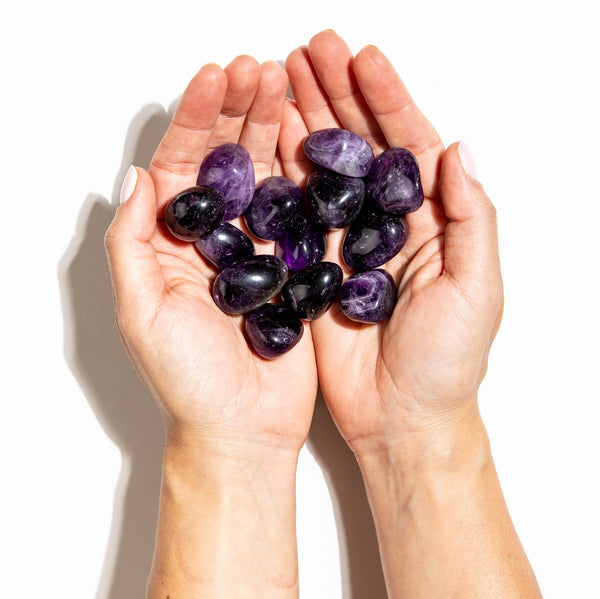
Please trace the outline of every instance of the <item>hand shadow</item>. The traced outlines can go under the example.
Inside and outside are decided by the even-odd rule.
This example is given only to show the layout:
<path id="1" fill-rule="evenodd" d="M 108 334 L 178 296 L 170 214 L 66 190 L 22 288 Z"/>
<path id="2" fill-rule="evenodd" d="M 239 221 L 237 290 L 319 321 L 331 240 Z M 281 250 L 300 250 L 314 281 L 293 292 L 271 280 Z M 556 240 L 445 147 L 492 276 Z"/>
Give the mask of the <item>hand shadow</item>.
<path id="1" fill-rule="evenodd" d="M 62 303 L 65 359 L 104 431 L 121 451 L 122 467 L 115 491 L 113 518 L 103 566 L 95 599 L 127 599 L 144 596 L 154 548 L 160 486 L 163 434 L 161 419 L 151 396 L 139 380 L 123 349 L 115 323 L 110 278 L 103 242 L 104 236 L 117 208 L 121 182 L 130 164 L 147 167 L 156 148 L 168 126 L 177 102 L 167 112 L 157 104 L 144 107 L 131 122 L 124 145 L 123 159 L 113 189 L 111 202 L 98 194 L 88 194 L 79 215 L 75 233 L 57 268 Z M 372 519 L 360 472 L 352 453 L 341 438 L 319 394 L 307 444 L 309 450 L 321 467 L 332 496 L 340 550 L 343 599 L 385 599 L 386 594 Z"/>
<path id="2" fill-rule="evenodd" d="M 354 455 L 340 435 L 319 390 L 307 443 L 307 447 L 321 468 L 332 499 L 339 544 L 343 599 L 386 599 L 387 595 L 375 529 L 361 474 Z"/>
<path id="3" fill-rule="evenodd" d="M 161 106 L 145 106 L 132 121 L 126 137 L 121 167 L 114 185 L 111 202 L 99 195 L 89 194 L 85 199 L 78 218 L 75 234 L 58 266 L 58 273 L 63 315 L 65 358 L 103 430 L 121 451 L 122 465 L 114 496 L 113 517 L 105 558 L 96 593 L 96 599 L 128 599 L 144 596 L 154 547 L 160 485 L 163 442 L 162 422 L 152 397 L 139 380 L 123 349 L 115 323 L 110 278 L 103 242 L 104 236 L 116 210 L 121 182 L 130 164 L 148 167 L 153 152 L 165 132 L 171 117 Z"/>

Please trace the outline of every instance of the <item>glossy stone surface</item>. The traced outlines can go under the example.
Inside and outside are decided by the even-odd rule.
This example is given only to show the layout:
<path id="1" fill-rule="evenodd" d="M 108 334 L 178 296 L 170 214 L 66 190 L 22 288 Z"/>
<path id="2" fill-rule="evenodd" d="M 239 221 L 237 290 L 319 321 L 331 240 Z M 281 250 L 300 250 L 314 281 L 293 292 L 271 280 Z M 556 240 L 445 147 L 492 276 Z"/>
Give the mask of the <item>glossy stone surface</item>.
<path id="1" fill-rule="evenodd" d="M 367 141 L 358 135 L 348 130 L 337 128 L 317 130 L 306 137 L 303 143 L 303 151 L 309 159 L 317 164 L 341 174 L 356 177 L 362 177 L 366 176 L 374 159 L 373 151 Z"/>
<path id="2" fill-rule="evenodd" d="M 342 282 L 343 274 L 339 265 L 329 262 L 322 262 L 300 271 L 290 278 L 284 286 L 281 292 L 284 303 L 288 305 L 299 318 L 310 321 L 321 317 L 329 308 L 337 296 Z"/>
<path id="3" fill-rule="evenodd" d="M 381 210 L 395 214 L 404 214 L 415 211 L 422 205 L 424 197 L 421 184 L 419 167 L 415 157 L 408 149 L 395 147 L 386 150 L 373 162 L 367 177 L 367 191 L 369 198 L 375 202 Z"/>
<path id="4" fill-rule="evenodd" d="M 309 176 L 307 182 L 307 198 L 310 211 L 316 223 L 328 229 L 335 229 L 347 227 L 358 215 L 362 207 L 365 196 L 365 182 L 363 178 L 351 177 L 337 173 L 323 167 L 317 167 Z"/>
<path id="5" fill-rule="evenodd" d="M 244 215 L 247 226 L 253 234 L 262 239 L 269 240 L 275 240 L 285 232 L 286 225 L 293 216 L 298 213 L 302 204 L 303 196 L 301 189 L 291 180 L 282 176 L 272 176 L 263 180 L 256 185 L 252 200 Z"/>
<path id="6" fill-rule="evenodd" d="M 249 237 L 241 230 L 228 222 L 222 222 L 215 230 L 196 241 L 194 245 L 200 254 L 214 264 L 217 268 L 222 269 L 240 260 L 253 256 L 255 252 L 253 243 Z"/>
<path id="7" fill-rule="evenodd" d="M 291 349 L 300 341 L 304 329 L 303 324 L 293 312 L 285 305 L 266 304 L 247 314 L 245 326 L 246 335 L 250 345 L 259 356 L 268 359 L 277 358 Z"/>
<path id="8" fill-rule="evenodd" d="M 342 248 L 342 255 L 347 266 L 356 271 L 370 270 L 386 263 L 400 251 L 406 242 L 408 231 L 405 220 L 401 216 L 382 212 L 368 205 L 351 225 L 345 237 Z"/>
<path id="9" fill-rule="evenodd" d="M 358 322 L 375 323 L 389 319 L 395 306 L 396 300 L 396 288 L 391 275 L 381 268 L 352 275 L 342 286 L 340 290 L 340 306 L 344 314 L 350 319 Z"/>
<path id="10" fill-rule="evenodd" d="M 212 296 L 219 309 L 228 314 L 239 314 L 248 312 L 255 309 L 264 304 L 277 295 L 286 281 L 288 269 L 283 260 L 275 256 L 267 255 L 259 255 L 243 259 L 223 269 L 214 280 L 212 290 Z"/>
<path id="11" fill-rule="evenodd" d="M 296 215 L 288 224 L 285 233 L 276 240 L 275 245 L 275 251 L 276 255 L 282 258 L 291 271 L 299 271 L 322 260 L 325 253 L 325 239 L 323 231 L 319 229 L 316 225 L 301 215 Z"/>
<path id="12" fill-rule="evenodd" d="M 190 242 L 195 241 L 214 230 L 223 220 L 225 206 L 223 198 L 219 192 L 209 187 L 201 186 L 196 186 L 187 189 L 173 197 L 166 206 L 164 212 L 164 222 L 171 233 L 180 240 Z"/>
<path id="13" fill-rule="evenodd" d="M 224 220 L 228 221 L 243 214 L 250 202 L 254 191 L 255 179 L 254 166 L 249 153 L 243 146 L 233 143 L 228 143 L 220 146 L 207 155 L 201 166 L 197 180 L 197 184 L 211 186 L 222 194 L 225 201 L 225 211 Z"/>

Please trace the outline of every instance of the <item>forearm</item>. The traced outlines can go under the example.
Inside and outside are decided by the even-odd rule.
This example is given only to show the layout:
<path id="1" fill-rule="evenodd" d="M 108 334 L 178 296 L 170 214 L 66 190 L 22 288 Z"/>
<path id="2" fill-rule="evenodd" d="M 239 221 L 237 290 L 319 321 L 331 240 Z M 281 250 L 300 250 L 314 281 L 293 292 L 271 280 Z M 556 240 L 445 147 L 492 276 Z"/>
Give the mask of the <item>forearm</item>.
<path id="1" fill-rule="evenodd" d="M 286 454 L 267 458 L 253 453 L 238 457 L 198 449 L 192 452 L 167 445 L 164 457 L 158 528 L 154 559 L 147 592 L 147 599 L 186 598 L 200 599 L 249 597 L 286 599 L 298 597 L 298 581 L 295 527 L 295 484 L 296 456 Z"/>
<path id="2" fill-rule="evenodd" d="M 491 455 L 488 438 L 479 416 L 457 431 L 446 430 L 436 438 L 398 445 L 389 451 L 368 454 L 359 458 L 376 525 L 389 599 L 419 598 L 507 598 L 531 599 L 541 597 L 538 586 L 508 513 Z"/>

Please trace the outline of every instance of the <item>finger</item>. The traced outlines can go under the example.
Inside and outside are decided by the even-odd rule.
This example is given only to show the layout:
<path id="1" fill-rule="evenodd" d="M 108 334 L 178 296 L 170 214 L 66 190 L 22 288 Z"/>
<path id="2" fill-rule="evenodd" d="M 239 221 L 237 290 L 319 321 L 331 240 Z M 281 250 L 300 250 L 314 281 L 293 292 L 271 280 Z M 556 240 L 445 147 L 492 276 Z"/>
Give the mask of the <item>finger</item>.
<path id="1" fill-rule="evenodd" d="M 227 77 L 227 89 L 220 114 L 212 131 L 207 150 L 211 150 L 226 143 L 238 142 L 246 117 L 258 88 L 261 77 L 261 67 L 252 56 L 242 55 L 235 58 L 224 70 Z"/>
<path id="2" fill-rule="evenodd" d="M 256 94 L 248 111 L 244 125 L 238 142 L 247 149 L 251 156 L 254 164 L 256 181 L 259 181 L 271 175 L 276 152 L 278 139 L 288 83 L 288 77 L 286 71 L 277 63 L 273 61 L 267 61 L 261 65 L 261 76 Z"/>
<path id="3" fill-rule="evenodd" d="M 307 180 L 306 179 L 315 166 L 306 156 L 302 147 L 302 143 L 309 132 L 297 105 L 294 101 L 289 100 L 285 102 L 282 118 L 281 132 L 278 143 L 279 151 L 283 168 L 284 175 L 303 188 Z"/>
<path id="4" fill-rule="evenodd" d="M 448 219 L 445 236 L 444 272 L 453 278 L 463 290 L 472 290 L 477 297 L 488 297 L 489 293 L 498 294 L 495 286 L 499 284 L 500 278 L 496 211 L 481 185 L 474 176 L 474 163 L 464 141 L 450 146 L 443 157 L 440 181 L 440 195 L 444 210 Z"/>
<path id="5" fill-rule="evenodd" d="M 404 147 L 412 151 L 419 163 L 424 193 L 429 197 L 434 197 L 435 193 L 441 155 L 443 151 L 443 143 L 434 128 L 417 107 L 393 66 L 381 51 L 373 46 L 366 46 L 356 56 L 353 62 L 353 68 L 360 90 L 389 145 Z"/>
<path id="6" fill-rule="evenodd" d="M 300 47 L 292 52 L 286 60 L 286 66 L 294 99 L 309 131 L 313 131 L 325 128 L 339 127 L 340 123 L 336 116 L 327 96 L 320 83 L 311 61 L 307 47 Z"/>
<path id="7" fill-rule="evenodd" d="M 157 211 L 160 216 L 165 204 L 175 194 L 188 187 L 195 185 L 200 165 L 204 159 L 213 128 L 218 118 L 225 99 L 227 87 L 227 76 L 221 68 L 213 63 L 203 67 L 189 83 L 180 101 L 170 125 L 155 153 L 150 166 L 149 172 L 155 184 L 157 203 Z"/>
<path id="8" fill-rule="evenodd" d="M 155 233 L 157 221 L 155 191 L 152 180 L 147 172 L 140 168 L 130 167 L 124 180 L 121 192 L 121 203 L 105 236 L 105 245 L 111 276 L 117 317 L 123 314 L 146 314 L 150 311 L 140 309 L 141 305 L 148 302 L 155 305 L 164 289 L 164 279 L 159 266 L 155 249 L 150 241 Z"/>
<path id="9" fill-rule="evenodd" d="M 377 154 L 387 147 L 384 137 L 363 96 L 353 71 L 353 56 L 345 41 L 334 32 L 330 30 L 326 30 L 315 35 L 310 41 L 308 47 L 308 54 L 316 75 L 342 127 L 350 130 L 366 139 Z"/>

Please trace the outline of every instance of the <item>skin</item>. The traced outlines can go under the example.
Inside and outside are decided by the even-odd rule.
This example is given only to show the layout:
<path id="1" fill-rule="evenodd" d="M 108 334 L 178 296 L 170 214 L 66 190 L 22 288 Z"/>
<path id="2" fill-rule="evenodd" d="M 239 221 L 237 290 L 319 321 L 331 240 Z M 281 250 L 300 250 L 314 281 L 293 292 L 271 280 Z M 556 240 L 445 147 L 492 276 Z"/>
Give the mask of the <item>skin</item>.
<path id="1" fill-rule="evenodd" d="M 243 334 L 243 318 L 223 314 L 212 301 L 209 285 L 217 273 L 192 247 L 169 236 L 160 218 L 165 204 L 176 192 L 194 185 L 201 162 L 210 150 L 228 141 L 242 143 L 253 157 L 257 181 L 280 171 L 275 155 L 288 80 L 285 70 L 273 61 L 260 65 L 252 57 L 240 56 L 224 69 L 212 64 L 204 66 L 188 85 L 170 125 L 153 158 L 149 172 L 137 168 L 138 179 L 132 197 L 120 206 L 105 238 L 113 284 L 117 324 L 132 363 L 154 397 L 162 413 L 166 437 L 157 546 L 147 597 L 238 597 L 297 597 L 297 570 L 294 491 L 296 462 L 310 425 L 317 385 L 316 366 L 310 332 L 308 328 L 293 352 L 270 362 L 251 352 Z M 263 243 L 257 250 L 271 253 L 273 248 Z"/>
<path id="2" fill-rule="evenodd" d="M 485 373 L 489 350 L 501 320 L 503 296 L 498 254 L 496 212 L 479 182 L 465 171 L 457 143 L 445 149 L 437 133 L 416 106 L 390 62 L 376 47 L 366 46 L 354 57 L 344 42 L 334 31 L 324 31 L 290 54 L 286 64 L 295 101 L 287 103 L 280 142 L 282 160 L 289 175 L 301 182 L 312 168 L 296 150 L 302 139 L 313 130 L 338 126 L 352 130 L 368 140 L 377 154 L 391 146 L 410 148 L 419 162 L 425 199 L 422 208 L 406 216 L 409 229 L 408 241 L 402 252 L 385 266 L 400 287 L 398 301 L 390 321 L 375 325 L 356 324 L 343 317 L 338 305 L 311 325 L 321 389 L 338 428 L 358 459 L 373 512 L 389 597 L 539 597 L 539 589 L 509 517 L 492 460 L 488 440 L 477 406 L 477 391 Z M 327 258 L 340 262 L 340 244 L 344 232 L 329 233 Z"/>
<path id="3" fill-rule="evenodd" d="M 224 69 L 209 63 L 191 81 L 147 172 L 138 168 L 134 191 L 119 208 L 105 238 L 120 333 L 134 367 L 153 394 L 163 416 L 166 440 L 156 551 L 147 593 L 148 599 L 171 597 L 298 597 L 294 493 L 296 462 L 310 424 L 318 380 L 335 421 L 361 466 L 377 530 L 389 597 L 539 597 L 539 590 L 506 509 L 477 405 L 477 391 L 486 369 L 488 352 L 501 319 L 503 299 L 498 255 L 495 210 L 477 180 L 465 171 L 458 143 L 445 149 L 435 130 L 416 107 L 391 64 L 377 48 L 368 45 L 354 57 L 338 34 L 325 30 L 289 55 L 285 71 L 273 61 L 260 65 L 249 56 L 240 56 Z M 169 237 L 161 221 L 164 205 L 174 194 L 194 184 L 202 160 L 211 149 L 229 141 L 243 144 L 253 157 L 257 180 L 282 173 L 303 186 L 312 166 L 302 153 L 301 142 L 310 131 L 339 125 L 366 137 L 377 155 L 389 145 L 411 148 L 419 162 L 426 199 L 422 208 L 406 217 L 410 232 L 407 246 L 386 267 L 399 285 L 399 301 L 389 322 L 363 326 L 345 319 L 337 306 L 307 327 L 298 346 L 273 362 L 261 359 L 248 348 L 242 329 L 242 318 L 221 314 L 210 297 L 210 282 L 217 273 L 191 246 Z M 327 259 L 342 264 L 339 247 L 344 231 L 329 232 Z M 272 253 L 272 244 L 256 243 L 259 253 Z M 289 80 L 296 100 L 284 98 Z"/>

